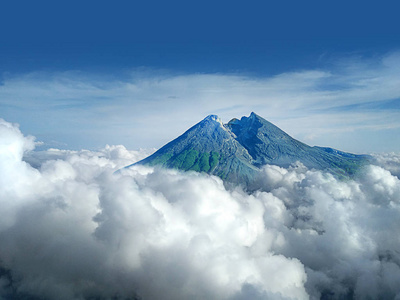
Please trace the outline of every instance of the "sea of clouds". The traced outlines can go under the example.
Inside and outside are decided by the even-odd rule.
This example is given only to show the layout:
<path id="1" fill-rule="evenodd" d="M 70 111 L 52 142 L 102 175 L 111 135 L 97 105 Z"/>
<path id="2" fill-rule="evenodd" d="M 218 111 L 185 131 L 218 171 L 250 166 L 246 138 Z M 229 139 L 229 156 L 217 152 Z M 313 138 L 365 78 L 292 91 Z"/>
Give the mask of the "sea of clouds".
<path id="1" fill-rule="evenodd" d="M 328 174 L 306 168 L 300 164 L 287 169 L 266 165 L 263 170 L 263 189 L 247 195 L 240 187 L 227 189 L 219 178 L 203 174 L 137 166 L 117 172 L 121 168 L 149 155 L 153 150 L 128 151 L 124 146 L 107 146 L 98 152 L 60 150 L 34 151 L 35 138 L 22 135 L 17 125 L 0 120 L 0 299 L 275 299 L 400 299 L 400 154 L 376 154 L 376 163 L 367 167 L 353 180 L 341 181 Z"/>

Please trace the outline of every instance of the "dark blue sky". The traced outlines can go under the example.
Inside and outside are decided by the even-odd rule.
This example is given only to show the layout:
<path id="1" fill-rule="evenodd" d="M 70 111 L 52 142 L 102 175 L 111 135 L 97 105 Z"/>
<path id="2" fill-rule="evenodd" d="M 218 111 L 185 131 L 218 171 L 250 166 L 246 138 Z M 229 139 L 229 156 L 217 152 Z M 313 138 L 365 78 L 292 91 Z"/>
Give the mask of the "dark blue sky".
<path id="1" fill-rule="evenodd" d="M 398 47 L 400 43 L 398 13 L 397 7 L 385 4 L 345 1 L 168 1 L 8 1 L 0 6 L 0 72 L 25 72 L 35 70 L 67 70 L 74 69 L 107 72 L 141 66 L 174 70 L 178 72 L 244 72 L 256 74 L 274 74 L 289 70 L 323 66 L 333 56 L 351 54 L 371 55 Z"/>

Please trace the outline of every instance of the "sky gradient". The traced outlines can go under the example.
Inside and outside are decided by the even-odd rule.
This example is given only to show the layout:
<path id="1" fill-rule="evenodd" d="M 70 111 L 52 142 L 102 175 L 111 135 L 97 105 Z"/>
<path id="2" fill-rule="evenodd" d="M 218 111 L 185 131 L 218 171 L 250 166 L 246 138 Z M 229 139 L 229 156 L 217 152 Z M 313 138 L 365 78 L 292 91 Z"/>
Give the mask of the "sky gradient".
<path id="1" fill-rule="evenodd" d="M 138 5 L 126 0 L 114 5 L 101 1 L 71 2 L 61 5 L 48 1 L 30 2 L 17 1 L 2 5 L 0 45 L 0 117 L 10 122 L 19 123 L 24 132 L 36 136 L 44 148 L 98 149 L 107 144 L 122 144 L 131 149 L 161 147 L 209 114 L 217 114 L 226 122 L 254 111 L 298 139 L 311 145 L 329 146 L 352 152 L 400 151 L 400 142 L 396 138 L 400 133 L 399 111 L 400 85 L 400 40 L 395 7 L 339 2 L 329 4 L 312 1 L 305 4 L 288 0 L 274 4 L 257 1 L 246 4 L 227 2 L 190 3 L 177 1 L 166 3 L 150 1 Z"/>
<path id="2" fill-rule="evenodd" d="M 400 227 L 400 45 L 398 8 L 388 2 L 376 4 L 363 1 L 241 1 L 140 1 L 29 1 L 16 1 L 0 3 L 0 299 L 211 299 L 225 300 L 348 299 L 400 299 L 400 239 L 396 238 Z M 140 165 L 125 167 L 146 157 L 210 114 L 216 114 L 224 121 L 249 115 L 252 111 L 273 123 L 295 138 L 310 145 L 326 146 L 357 153 L 372 153 L 373 164 L 365 166 L 350 179 L 341 180 L 326 172 L 307 168 L 299 163 L 286 168 L 265 164 L 259 172 L 260 189 L 251 193 L 239 185 L 229 187 L 218 177 L 198 172 L 184 172 Z"/>

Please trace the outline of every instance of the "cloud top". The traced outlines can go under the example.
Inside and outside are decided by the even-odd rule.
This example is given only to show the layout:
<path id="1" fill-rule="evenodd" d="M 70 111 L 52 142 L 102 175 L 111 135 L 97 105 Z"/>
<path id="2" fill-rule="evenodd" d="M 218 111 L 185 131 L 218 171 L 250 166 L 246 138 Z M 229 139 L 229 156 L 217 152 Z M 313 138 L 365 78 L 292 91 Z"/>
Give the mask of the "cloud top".
<path id="1" fill-rule="evenodd" d="M 395 238 L 400 224 L 400 183 L 396 173 L 399 169 L 398 155 L 390 154 L 381 157 L 379 165 L 369 166 L 356 180 L 340 181 L 328 174 L 306 169 L 301 165 L 287 169 L 266 165 L 263 170 L 263 188 L 250 195 L 239 189 L 226 189 L 219 178 L 197 173 L 189 173 L 138 166 L 114 174 L 115 170 L 148 154 L 144 152 L 127 151 L 123 146 L 109 146 L 97 152 L 55 150 L 32 152 L 33 139 L 22 134 L 17 126 L 1 120 L 0 125 L 0 201 L 2 216 L 0 223 L 0 296 L 4 299 L 26 295 L 52 299 L 126 298 L 159 299 L 318 299 L 322 297 L 393 298 L 400 296 L 400 271 L 399 240 Z"/>

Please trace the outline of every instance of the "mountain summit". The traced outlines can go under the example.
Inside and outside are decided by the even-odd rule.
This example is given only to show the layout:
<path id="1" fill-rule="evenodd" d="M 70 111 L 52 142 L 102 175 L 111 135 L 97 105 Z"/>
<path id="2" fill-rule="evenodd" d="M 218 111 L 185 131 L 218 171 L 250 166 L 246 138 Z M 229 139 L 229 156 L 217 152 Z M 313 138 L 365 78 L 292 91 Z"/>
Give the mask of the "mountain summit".
<path id="1" fill-rule="evenodd" d="M 192 127 L 179 137 L 164 146 L 152 155 L 136 163 L 146 165 L 180 169 L 186 171 L 191 170 L 215 175 L 230 183 L 241 184 L 247 187 L 254 181 L 263 165 L 269 164 L 287 167 L 299 161 L 307 167 L 327 171 L 339 177 L 345 177 L 352 176 L 363 165 L 368 161 L 369 155 L 358 155 L 342 152 L 331 148 L 311 147 L 293 138 L 273 124 L 252 112 L 249 117 L 243 117 L 239 120 L 235 118 L 224 125 L 218 116 L 211 115 Z"/>

